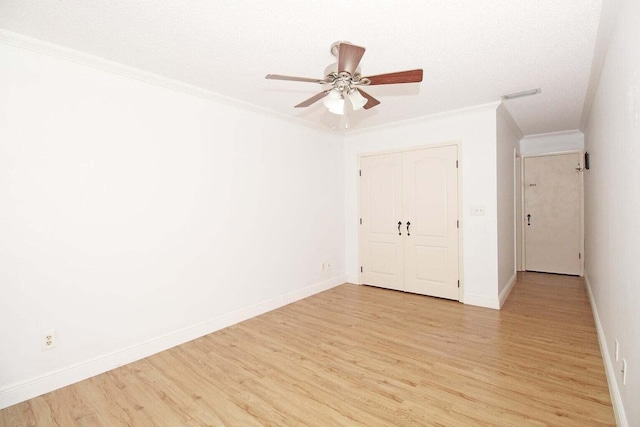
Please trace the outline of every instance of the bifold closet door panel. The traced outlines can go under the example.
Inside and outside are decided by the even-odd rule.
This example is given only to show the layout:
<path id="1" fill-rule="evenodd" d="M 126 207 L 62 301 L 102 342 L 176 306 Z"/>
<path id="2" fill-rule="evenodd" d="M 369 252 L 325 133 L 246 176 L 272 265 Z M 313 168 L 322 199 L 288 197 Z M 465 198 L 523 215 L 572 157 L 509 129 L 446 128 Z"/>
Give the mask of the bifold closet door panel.
<path id="1" fill-rule="evenodd" d="M 402 170 L 402 153 L 369 156 L 361 158 L 360 197 L 360 210 L 362 221 L 360 238 L 362 271 L 361 276 L 361 283 L 399 290 L 403 290 L 403 251 L 404 223 L 402 209 L 402 199 L 403 195 L 402 186 L 403 175 Z M 402 222 L 399 232 L 398 222 Z"/>
<path id="2" fill-rule="evenodd" d="M 407 234 L 404 238 L 404 291 L 458 300 L 458 218 L 457 147 L 453 146 L 440 147 L 404 152 L 403 156 L 404 222 L 410 223 Z"/>

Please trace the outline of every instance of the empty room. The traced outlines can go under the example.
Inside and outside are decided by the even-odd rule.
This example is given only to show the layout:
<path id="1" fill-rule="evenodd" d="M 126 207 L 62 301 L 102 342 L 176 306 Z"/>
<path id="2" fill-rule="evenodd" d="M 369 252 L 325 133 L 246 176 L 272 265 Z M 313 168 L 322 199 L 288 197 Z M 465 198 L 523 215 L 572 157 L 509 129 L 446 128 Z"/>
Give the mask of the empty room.
<path id="1" fill-rule="evenodd" d="M 445 1 L 191 1 L 0 1 L 0 426 L 613 426 L 640 426 L 640 284 L 640 4 L 637 0 Z"/>

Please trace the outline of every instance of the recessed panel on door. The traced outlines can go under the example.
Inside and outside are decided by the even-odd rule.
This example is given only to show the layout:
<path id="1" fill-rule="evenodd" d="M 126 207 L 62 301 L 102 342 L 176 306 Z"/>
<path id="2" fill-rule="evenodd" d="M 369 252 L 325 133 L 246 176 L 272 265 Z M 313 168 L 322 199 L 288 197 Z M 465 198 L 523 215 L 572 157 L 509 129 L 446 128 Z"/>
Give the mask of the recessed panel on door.
<path id="1" fill-rule="evenodd" d="M 419 220 L 412 222 L 415 236 L 439 238 L 446 238 L 448 232 L 447 228 L 449 215 L 447 199 L 448 191 L 446 179 L 447 175 L 447 167 L 451 160 L 444 158 L 430 157 L 439 155 L 439 149 L 437 152 L 421 150 L 405 154 L 407 166 L 404 173 L 407 178 L 405 193 L 406 205 L 410 210 L 406 219 L 410 220 L 413 213 L 420 215 Z"/>
<path id="2" fill-rule="evenodd" d="M 404 171 L 405 219 L 410 225 L 404 242 L 405 264 L 405 291 L 458 300 L 458 285 L 457 170 L 456 166 L 457 154 L 457 147 L 453 146 L 442 147 L 404 152 Z"/>
<path id="3" fill-rule="evenodd" d="M 448 275 L 447 266 L 448 268 L 448 248 L 444 247 L 416 245 L 415 250 L 416 259 L 415 280 L 423 282 L 427 282 L 436 285 L 441 285 L 446 286 Z"/>
<path id="4" fill-rule="evenodd" d="M 362 266 L 361 283 L 399 290 L 403 289 L 403 251 L 401 237 L 397 223 L 402 219 L 402 153 L 397 153 L 366 157 L 361 159 L 360 193 L 361 231 L 361 262 Z"/>
<path id="5" fill-rule="evenodd" d="M 397 243 L 394 243 L 375 241 L 370 242 L 369 253 L 368 272 L 379 276 L 382 275 L 388 276 L 389 280 L 394 280 L 398 277 L 397 256 Z"/>

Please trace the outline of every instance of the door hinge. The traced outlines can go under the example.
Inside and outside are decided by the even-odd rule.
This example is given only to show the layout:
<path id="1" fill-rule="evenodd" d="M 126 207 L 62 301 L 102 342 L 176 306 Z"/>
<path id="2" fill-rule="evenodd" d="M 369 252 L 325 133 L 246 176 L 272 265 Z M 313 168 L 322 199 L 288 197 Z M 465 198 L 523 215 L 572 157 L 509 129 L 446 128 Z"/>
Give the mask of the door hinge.
<path id="1" fill-rule="evenodd" d="M 458 160 L 456 160 L 456 168 L 460 167 L 459 166 Z"/>
<path id="2" fill-rule="evenodd" d="M 363 271 L 363 267 L 361 265 L 361 274 Z"/>
<path id="3" fill-rule="evenodd" d="M 457 228 L 459 228 L 459 220 L 457 220 Z"/>
<path id="4" fill-rule="evenodd" d="M 579 259 L 581 259 L 581 253 L 579 253 Z"/>
<path id="5" fill-rule="evenodd" d="M 457 281 L 458 288 L 460 288 L 460 280 Z"/>
<path id="6" fill-rule="evenodd" d="M 359 171 L 359 176 L 363 175 L 362 174 L 362 172 L 360 169 Z"/>
<path id="7" fill-rule="evenodd" d="M 360 218 L 360 225 L 362 225 L 362 218 Z"/>

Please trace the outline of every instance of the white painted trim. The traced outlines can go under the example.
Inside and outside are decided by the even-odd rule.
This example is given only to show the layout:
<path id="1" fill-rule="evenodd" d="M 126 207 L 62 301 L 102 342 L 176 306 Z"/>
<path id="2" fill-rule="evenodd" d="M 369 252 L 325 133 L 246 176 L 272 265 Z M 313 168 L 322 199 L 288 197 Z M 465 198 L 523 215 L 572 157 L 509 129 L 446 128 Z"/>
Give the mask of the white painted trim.
<path id="1" fill-rule="evenodd" d="M 452 140 L 432 144 L 420 145 L 412 146 L 404 148 L 396 148 L 369 152 L 360 153 L 358 156 L 358 169 L 360 169 L 360 159 L 364 157 L 368 157 L 389 154 L 402 153 L 412 151 L 416 151 L 425 149 L 445 147 L 448 146 L 458 146 L 458 157 L 461 157 L 460 147 L 463 141 L 459 140 Z M 460 159 L 457 160 L 461 163 Z"/>
<path id="2" fill-rule="evenodd" d="M 584 157 L 585 150 L 580 150 L 580 164 L 582 168 L 580 175 L 580 221 L 579 225 L 580 229 L 580 276 L 585 277 L 585 231 L 584 227 L 585 219 L 585 170 L 586 172 L 584 161 L 585 155 Z"/>
<path id="3" fill-rule="evenodd" d="M 525 190 L 524 167 L 524 158 L 520 153 L 519 157 L 520 167 L 520 196 L 519 201 L 521 208 L 521 216 L 519 221 L 521 237 L 520 246 L 521 255 L 520 264 L 521 271 L 526 271 L 526 241 L 525 237 L 526 227 L 524 219 L 525 211 Z"/>
<path id="4" fill-rule="evenodd" d="M 515 284 L 517 279 L 517 272 L 515 272 L 512 276 L 508 282 L 506 286 L 499 295 L 499 306 L 501 309 L 507 299 Z"/>
<path id="5" fill-rule="evenodd" d="M 362 237 L 362 225 L 360 221 L 362 218 L 361 193 L 361 184 L 362 160 L 363 156 L 361 153 L 357 158 L 357 171 L 358 175 L 357 180 L 357 216 L 356 220 L 358 221 L 357 230 L 358 258 L 357 257 L 358 264 L 361 268 L 360 272 L 357 275 L 356 283 L 363 284 L 362 277 L 363 272 Z"/>
<path id="6" fill-rule="evenodd" d="M 579 134 L 583 133 L 578 129 L 575 129 L 573 130 L 568 130 L 552 132 L 536 134 L 531 134 L 523 136 L 522 140 L 523 139 L 534 139 L 550 137 L 556 136 L 567 135 Z"/>
<path id="7" fill-rule="evenodd" d="M 479 295 L 466 293 L 464 295 L 464 304 L 494 309 L 499 310 L 500 308 L 500 300 L 497 298 L 487 297 L 483 295 Z"/>
<path id="8" fill-rule="evenodd" d="M 224 95 L 166 77 L 73 49 L 13 32 L 0 28 L 0 42 L 12 46 L 33 51 L 60 59 L 71 61 L 76 63 L 141 81 L 168 89 L 218 102 L 234 107 L 270 116 L 295 124 L 330 133 L 335 133 L 334 130 L 300 117 L 294 117 L 284 114 Z M 499 101 L 475 106 L 389 123 L 358 130 L 340 130 L 339 134 L 344 136 L 360 132 L 378 131 L 382 128 L 405 126 L 413 122 L 421 122 L 439 118 L 443 116 L 460 115 L 486 109 L 497 108 Z"/>
<path id="9" fill-rule="evenodd" d="M 171 90 L 217 102 L 241 109 L 266 115 L 300 125 L 325 132 L 334 133 L 331 129 L 301 118 L 296 118 L 243 101 L 173 79 L 149 72 L 100 57 L 9 31 L 0 28 L 0 42 L 12 46 L 33 51 L 60 59 L 119 75 Z"/>
<path id="10" fill-rule="evenodd" d="M 58 370 L 30 380 L 11 385 L 0 390 L 0 409 L 4 408 L 103 373 L 123 365 L 128 364 L 235 324 L 340 285 L 346 282 L 346 275 L 341 275 L 259 303 L 156 338 Z"/>
<path id="11" fill-rule="evenodd" d="M 604 364 L 608 384 L 617 426 L 622 427 L 628 427 L 629 425 L 626 416 L 618 384 L 616 380 L 615 371 L 608 348 L 607 341 L 599 316 L 596 303 L 593 295 L 588 277 L 585 271 L 584 277 L 585 284 L 592 310 L 596 327 L 600 348 Z"/>
<path id="12" fill-rule="evenodd" d="M 467 114 L 483 111 L 496 110 L 501 102 L 497 101 L 498 102 L 493 102 L 460 109 L 447 111 L 419 117 L 413 118 L 361 129 L 356 129 L 345 132 L 345 136 L 347 137 L 358 134 L 364 134 L 373 132 L 377 132 L 382 129 L 405 127 L 413 124 L 417 124 L 439 119 L 466 115 Z"/>
<path id="13" fill-rule="evenodd" d="M 515 254 L 515 272 L 522 271 L 523 269 L 523 234 L 522 219 L 524 207 L 522 193 L 523 195 L 522 170 L 522 159 L 518 150 L 515 150 L 514 167 L 514 181 L 515 183 L 514 196 L 515 236 L 514 248 Z"/>
<path id="14" fill-rule="evenodd" d="M 465 269 L 464 258 L 464 216 L 463 183 L 463 169 L 465 165 L 462 160 L 463 156 L 463 142 L 460 140 L 455 142 L 458 150 L 457 154 L 458 166 L 457 172 L 458 192 L 458 248 L 459 260 L 458 269 L 459 289 L 458 294 L 459 302 L 465 303 L 465 278 L 464 273 Z"/>
<path id="15" fill-rule="evenodd" d="M 520 156 L 524 159 L 526 158 L 541 157 L 546 157 L 562 155 L 571 154 L 580 154 L 584 153 L 584 150 L 564 150 L 566 151 L 561 151 L 545 153 L 535 154 L 525 154 Z"/>

